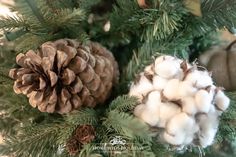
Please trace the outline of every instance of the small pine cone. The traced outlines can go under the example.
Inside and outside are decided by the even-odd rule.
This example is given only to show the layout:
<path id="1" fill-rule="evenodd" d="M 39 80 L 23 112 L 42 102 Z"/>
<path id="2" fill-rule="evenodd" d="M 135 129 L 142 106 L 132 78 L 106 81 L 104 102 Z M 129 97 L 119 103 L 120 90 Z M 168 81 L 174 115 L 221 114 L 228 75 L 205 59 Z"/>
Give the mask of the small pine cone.
<path id="1" fill-rule="evenodd" d="M 63 114 L 79 108 L 83 105 L 89 107 L 93 107 L 104 102 L 109 95 L 112 87 L 118 80 L 119 71 L 118 70 L 118 66 L 111 52 L 110 52 L 99 44 L 91 42 L 87 45 L 83 45 L 75 40 L 63 39 L 52 42 L 45 42 L 38 50 L 34 51 L 30 50 L 25 54 L 20 53 L 16 58 L 16 62 L 21 68 L 11 69 L 9 73 L 10 77 L 16 80 L 14 84 L 14 91 L 18 94 L 22 93 L 29 98 L 29 102 L 33 107 L 37 107 L 42 112 L 47 112 L 51 113 L 55 112 Z"/>
<path id="2" fill-rule="evenodd" d="M 72 138 L 68 140 L 66 145 L 66 149 L 68 153 L 72 156 L 74 156 L 80 151 L 82 147 L 81 143 L 79 143 L 76 139 Z"/>
<path id="3" fill-rule="evenodd" d="M 84 144 L 90 143 L 95 137 L 95 130 L 93 126 L 91 125 L 82 125 L 78 127 L 75 131 L 75 133 L 74 138 L 81 143 Z"/>

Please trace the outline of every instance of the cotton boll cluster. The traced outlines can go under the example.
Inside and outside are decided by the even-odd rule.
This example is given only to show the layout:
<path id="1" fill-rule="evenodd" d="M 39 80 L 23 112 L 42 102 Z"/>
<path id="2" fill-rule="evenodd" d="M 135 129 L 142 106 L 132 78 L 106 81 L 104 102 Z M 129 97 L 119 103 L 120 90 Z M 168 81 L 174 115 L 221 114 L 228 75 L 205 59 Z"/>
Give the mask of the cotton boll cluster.
<path id="1" fill-rule="evenodd" d="M 187 62 L 171 56 L 161 56 L 156 59 L 154 63 L 146 67 L 145 69 L 131 86 L 129 95 L 138 97 L 140 102 L 134 110 L 134 114 L 143 121 L 150 125 L 150 126 L 160 128 L 160 136 L 166 143 L 181 147 L 188 145 L 199 145 L 203 147 L 207 147 L 213 143 L 215 135 L 218 129 L 218 120 L 221 113 L 227 109 L 230 101 L 229 99 L 220 88 L 216 87 L 213 83 L 210 73 L 205 70 L 199 69 L 197 65 L 193 64 L 193 65 Z"/>

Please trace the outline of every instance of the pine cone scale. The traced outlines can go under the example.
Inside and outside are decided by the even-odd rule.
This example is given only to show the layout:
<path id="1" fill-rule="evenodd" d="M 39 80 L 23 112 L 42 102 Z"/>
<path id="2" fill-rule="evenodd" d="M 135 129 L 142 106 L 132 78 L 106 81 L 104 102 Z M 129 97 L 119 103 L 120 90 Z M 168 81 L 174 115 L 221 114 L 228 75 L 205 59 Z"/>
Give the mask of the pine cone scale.
<path id="1" fill-rule="evenodd" d="M 81 57 L 77 56 L 71 61 L 71 62 L 68 66 L 68 68 L 72 70 L 72 72 L 73 70 L 75 74 L 78 74 L 85 70 L 85 69 L 87 66 L 87 62 L 82 59 Z"/>
<path id="2" fill-rule="evenodd" d="M 85 70 L 83 72 L 79 73 L 79 76 L 82 82 L 84 83 L 88 83 L 92 81 L 95 75 L 95 73 L 93 69 L 89 66 L 87 66 Z"/>
<path id="3" fill-rule="evenodd" d="M 68 68 L 67 68 L 62 72 L 62 76 L 61 79 L 63 84 L 65 85 L 69 85 L 75 80 L 76 76 L 74 72 Z"/>

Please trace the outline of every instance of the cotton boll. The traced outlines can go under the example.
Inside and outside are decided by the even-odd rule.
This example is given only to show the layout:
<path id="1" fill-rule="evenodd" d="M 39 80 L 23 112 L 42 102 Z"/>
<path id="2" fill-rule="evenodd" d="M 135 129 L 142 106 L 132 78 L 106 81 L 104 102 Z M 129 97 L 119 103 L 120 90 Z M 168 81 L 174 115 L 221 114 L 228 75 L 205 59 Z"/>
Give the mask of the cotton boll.
<path id="1" fill-rule="evenodd" d="M 184 73 L 180 68 L 179 70 L 175 76 L 173 76 L 174 79 L 183 80 L 185 74 Z"/>
<path id="2" fill-rule="evenodd" d="M 163 137 L 166 142 L 173 145 L 182 145 L 184 143 L 185 139 L 185 134 L 184 133 L 180 133 L 172 135 L 171 135 L 166 132 L 164 132 Z"/>
<path id="3" fill-rule="evenodd" d="M 194 70 L 194 71 L 189 73 L 186 78 L 185 80 L 189 82 L 198 88 L 204 88 L 208 86 L 213 85 L 213 83 L 212 79 L 207 71 L 202 71 Z"/>
<path id="4" fill-rule="evenodd" d="M 217 131 L 216 129 L 210 129 L 208 130 L 204 133 L 205 134 L 199 137 L 200 143 L 203 148 L 207 148 L 205 147 L 212 145 L 214 141 L 215 136 Z"/>
<path id="5" fill-rule="evenodd" d="M 197 90 L 197 88 L 193 87 L 193 86 L 190 82 L 186 81 L 182 81 L 181 83 L 180 81 L 178 92 L 180 97 L 194 96 L 196 94 Z"/>
<path id="6" fill-rule="evenodd" d="M 220 90 L 216 93 L 215 97 L 215 101 L 217 108 L 218 108 L 222 111 L 225 111 L 228 107 L 230 103 L 230 99 Z"/>
<path id="7" fill-rule="evenodd" d="M 167 82 L 166 87 L 165 86 L 163 93 L 166 98 L 170 100 L 178 100 L 179 98 L 178 92 L 180 81 L 177 79 L 173 79 Z"/>
<path id="8" fill-rule="evenodd" d="M 213 98 L 211 94 L 210 94 L 205 90 L 200 90 L 196 93 L 195 98 L 196 106 L 199 112 L 201 112 L 208 113 L 210 109 L 211 103 Z"/>
<path id="9" fill-rule="evenodd" d="M 164 139 L 169 143 L 174 145 L 178 145 L 185 144 L 185 145 L 189 144 L 193 141 L 194 135 L 199 129 L 198 125 L 196 125 L 195 121 L 192 117 L 188 116 L 184 113 L 181 113 L 177 115 L 170 120 L 167 125 L 166 131 L 164 134 Z"/>
<path id="10" fill-rule="evenodd" d="M 134 115 L 138 117 L 140 117 L 142 113 L 143 113 L 146 108 L 146 105 L 144 104 L 139 104 L 141 105 L 137 105 L 134 110 Z"/>
<path id="11" fill-rule="evenodd" d="M 168 80 L 157 75 L 156 74 L 153 78 L 153 83 L 154 89 L 162 91 L 160 90 L 163 90 L 168 82 Z"/>
<path id="12" fill-rule="evenodd" d="M 191 144 L 194 138 L 194 135 L 192 134 L 191 135 L 187 135 L 186 134 L 185 139 L 183 144 L 185 145 L 187 145 Z"/>
<path id="13" fill-rule="evenodd" d="M 158 124 L 159 120 L 158 110 L 154 110 L 148 109 L 146 105 L 142 104 L 140 105 L 138 105 L 134 110 L 134 115 L 135 115 L 141 119 L 145 122 L 152 126 L 156 126 Z"/>
<path id="14" fill-rule="evenodd" d="M 159 115 L 160 119 L 158 125 L 158 127 L 165 127 L 167 122 L 174 116 L 177 114 L 179 114 L 181 112 L 181 108 L 175 104 L 168 102 L 166 103 L 160 103 L 159 106 L 160 110 L 159 108 Z"/>
<path id="15" fill-rule="evenodd" d="M 167 128 L 166 126 L 167 132 L 170 134 L 174 134 L 172 135 L 177 134 L 183 132 L 187 133 L 188 132 L 192 131 L 194 127 L 195 123 L 194 119 L 186 114 L 187 113 L 181 112 L 183 113 L 180 113 L 171 118 L 167 124 Z"/>
<path id="16" fill-rule="evenodd" d="M 157 106 L 158 108 L 161 101 L 160 92 L 158 91 L 152 91 L 154 92 L 150 92 L 148 96 L 147 103 L 146 101 L 146 106 L 150 109 L 155 109 L 153 110 L 157 109 Z"/>
<path id="17" fill-rule="evenodd" d="M 176 64 L 178 63 L 172 60 L 164 60 L 164 61 L 158 64 L 155 63 L 155 73 L 161 77 L 168 79 L 169 79 L 173 77 L 177 74 L 180 69 L 180 65 Z"/>
<path id="18" fill-rule="evenodd" d="M 171 56 L 167 55 L 162 55 L 164 56 L 161 56 L 155 59 L 155 65 L 160 63 L 164 61 L 165 60 L 174 60 L 175 58 Z"/>
<path id="19" fill-rule="evenodd" d="M 201 146 L 205 148 L 206 147 L 212 144 L 214 140 L 214 138 L 218 128 L 219 121 L 216 114 L 207 114 L 209 115 L 203 114 L 201 114 L 197 116 L 197 120 L 199 124 L 200 130 L 199 134 L 199 139 Z"/>
<path id="20" fill-rule="evenodd" d="M 149 92 L 153 90 L 153 86 L 151 82 L 143 75 L 145 74 L 141 74 L 141 76 L 139 82 L 136 84 L 133 83 L 131 86 L 129 94 L 131 96 L 135 96 L 139 98 L 140 99 L 142 99 L 143 95 L 145 95 Z"/>
<path id="21" fill-rule="evenodd" d="M 190 115 L 195 115 L 196 114 L 198 110 L 195 103 L 195 99 L 192 97 L 184 97 L 186 98 L 182 99 L 182 106 L 183 104 L 182 108 L 183 112 L 184 112 Z"/>

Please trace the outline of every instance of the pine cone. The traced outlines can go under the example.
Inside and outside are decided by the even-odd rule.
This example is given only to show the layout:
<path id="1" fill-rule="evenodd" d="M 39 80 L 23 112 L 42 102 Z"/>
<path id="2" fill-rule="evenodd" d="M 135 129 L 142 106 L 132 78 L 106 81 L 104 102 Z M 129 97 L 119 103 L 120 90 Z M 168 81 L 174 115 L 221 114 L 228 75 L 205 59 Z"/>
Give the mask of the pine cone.
<path id="1" fill-rule="evenodd" d="M 95 137 L 95 130 L 92 125 L 82 125 L 80 126 L 76 129 L 75 134 L 74 136 L 76 140 L 83 144 L 86 144 L 91 142 Z"/>
<path id="2" fill-rule="evenodd" d="M 39 110 L 43 112 L 47 112 L 51 113 L 56 112 L 63 114 L 79 108 L 83 105 L 90 107 L 94 107 L 98 104 L 103 103 L 109 95 L 113 84 L 117 83 L 119 74 L 118 70 L 118 66 L 112 54 L 106 49 L 99 44 L 91 42 L 87 45 L 83 45 L 75 40 L 63 39 L 52 42 L 45 42 L 37 51 L 30 50 L 25 54 L 19 53 L 16 58 L 16 62 L 21 68 L 11 69 L 9 73 L 10 77 L 16 80 L 14 84 L 14 91 L 18 94 L 22 93 L 29 98 L 29 103 L 34 107 L 38 107 Z"/>
<path id="3" fill-rule="evenodd" d="M 81 143 L 77 142 L 77 140 L 73 138 L 72 138 L 68 140 L 66 145 L 66 149 L 68 153 L 72 156 L 75 156 L 80 150 L 82 148 Z"/>

